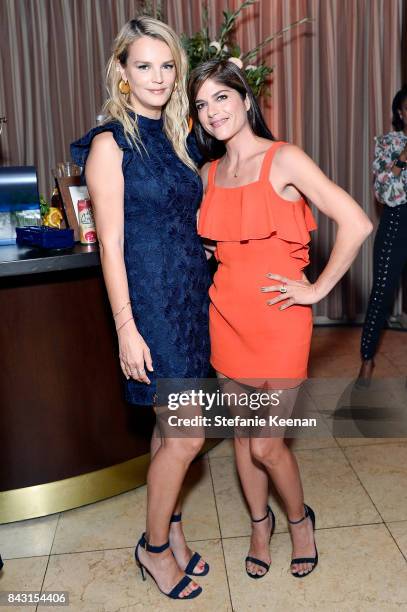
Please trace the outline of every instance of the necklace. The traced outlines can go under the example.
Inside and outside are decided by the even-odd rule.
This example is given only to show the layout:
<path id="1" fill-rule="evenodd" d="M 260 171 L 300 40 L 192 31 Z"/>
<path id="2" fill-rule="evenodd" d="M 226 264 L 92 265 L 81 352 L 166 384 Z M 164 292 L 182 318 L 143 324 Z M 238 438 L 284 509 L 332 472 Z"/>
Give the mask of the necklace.
<path id="1" fill-rule="evenodd" d="M 238 177 L 239 167 L 239 158 L 238 161 L 237 161 L 235 169 L 233 173 L 233 177 L 236 178 Z"/>

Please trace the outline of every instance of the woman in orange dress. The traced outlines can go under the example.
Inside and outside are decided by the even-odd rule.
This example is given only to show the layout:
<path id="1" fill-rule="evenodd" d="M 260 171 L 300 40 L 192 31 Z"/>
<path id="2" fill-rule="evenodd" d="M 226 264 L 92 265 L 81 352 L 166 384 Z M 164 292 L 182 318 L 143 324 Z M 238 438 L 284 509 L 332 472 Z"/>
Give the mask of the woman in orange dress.
<path id="1" fill-rule="evenodd" d="M 312 330 L 312 305 L 325 297 L 350 267 L 362 243 L 372 230 L 371 222 L 358 205 L 347 193 L 330 181 L 303 151 L 294 145 L 276 141 L 267 127 L 257 103 L 242 71 L 231 61 L 211 60 L 196 68 L 190 76 L 189 91 L 195 133 L 201 149 L 213 162 L 204 165 L 201 174 L 206 192 L 200 210 L 198 229 L 201 236 L 216 243 L 217 270 L 210 291 L 211 362 L 220 378 L 238 380 L 261 388 L 284 389 L 284 408 L 292 408 L 300 382 L 306 377 Z M 266 574 L 270 565 L 269 541 L 275 525 L 274 515 L 268 504 L 268 479 L 271 478 L 286 508 L 293 545 L 291 572 L 294 577 L 304 577 L 317 566 L 318 556 L 314 539 L 315 513 L 305 504 L 299 469 L 294 455 L 280 436 L 244 437 L 235 435 L 234 446 L 239 477 L 252 516 L 252 536 L 245 569 L 250 577 L 260 578 Z M 315 283 L 309 283 L 303 271 L 309 262 L 308 254 L 309 232 L 317 226 L 304 196 L 338 224 L 337 237 L 329 261 Z"/>

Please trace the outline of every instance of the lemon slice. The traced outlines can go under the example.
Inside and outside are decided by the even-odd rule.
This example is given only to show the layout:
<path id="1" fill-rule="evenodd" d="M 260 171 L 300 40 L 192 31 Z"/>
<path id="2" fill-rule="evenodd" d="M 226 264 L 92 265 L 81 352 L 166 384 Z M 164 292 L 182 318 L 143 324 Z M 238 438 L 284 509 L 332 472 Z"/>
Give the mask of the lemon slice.
<path id="1" fill-rule="evenodd" d="M 44 225 L 50 227 L 56 228 L 60 228 L 62 220 L 63 220 L 63 216 L 58 208 L 52 207 L 50 207 L 49 211 L 45 217 L 44 221 Z"/>

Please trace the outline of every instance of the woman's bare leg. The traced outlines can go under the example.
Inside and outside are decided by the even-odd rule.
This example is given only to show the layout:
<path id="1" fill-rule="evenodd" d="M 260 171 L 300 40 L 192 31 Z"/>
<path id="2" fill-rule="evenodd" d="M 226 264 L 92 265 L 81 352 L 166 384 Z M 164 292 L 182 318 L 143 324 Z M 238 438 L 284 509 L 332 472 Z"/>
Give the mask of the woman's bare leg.
<path id="1" fill-rule="evenodd" d="M 192 556 L 193 552 L 187 545 L 181 521 L 170 523 L 169 530 L 169 539 L 171 548 L 178 564 L 181 569 L 186 567 Z M 151 458 L 155 457 L 154 456 L 161 446 L 162 441 L 160 431 L 156 422 L 151 440 L 150 449 Z M 178 496 L 173 514 L 178 514 L 182 512 L 181 497 Z M 197 563 L 195 571 L 199 573 L 203 571 L 206 562 L 202 559 Z"/>
<path id="2" fill-rule="evenodd" d="M 234 443 L 236 465 L 243 491 L 249 507 L 250 514 L 253 519 L 261 519 L 267 514 L 269 475 L 263 466 L 253 459 L 250 449 L 250 438 L 235 438 Z M 271 560 L 269 548 L 269 540 L 272 523 L 270 514 L 266 519 L 260 522 L 251 522 L 251 540 L 248 555 L 261 560 L 269 564 Z M 252 562 L 248 561 L 246 566 L 249 573 L 256 573 L 261 575 L 266 572 L 265 568 Z"/>
<path id="3" fill-rule="evenodd" d="M 184 478 L 190 463 L 199 451 L 203 443 L 203 438 L 188 438 L 184 437 L 172 438 L 162 437 L 160 447 L 155 447 L 155 451 L 150 463 L 147 478 L 147 523 L 146 536 L 149 543 L 158 547 L 168 541 L 170 518 L 176 505 Z M 177 563 L 170 548 L 161 553 L 150 553 L 140 547 L 138 553 L 141 561 L 152 573 L 161 589 L 165 592 L 169 592 L 184 575 Z M 182 591 L 181 596 L 185 596 L 199 586 L 193 581 Z"/>
<path id="4" fill-rule="evenodd" d="M 254 459 L 263 465 L 267 471 L 286 508 L 288 519 L 297 520 L 304 516 L 304 497 L 299 468 L 294 454 L 286 445 L 283 437 L 273 437 L 269 434 L 265 436 L 251 439 L 251 453 Z M 309 519 L 295 525 L 289 525 L 293 544 L 293 557 L 313 557 L 315 553 L 313 530 L 311 520 Z M 298 391 L 297 389 L 286 389 L 280 397 L 279 413 L 291 415 Z M 306 573 L 313 568 L 311 563 L 301 563 L 292 566 L 292 572 Z"/>
<path id="5" fill-rule="evenodd" d="M 250 438 L 235 435 L 234 442 L 235 459 L 240 481 L 249 509 L 251 517 L 257 519 L 264 517 L 267 512 L 269 476 L 264 466 L 253 459 L 250 449 Z M 271 516 L 258 523 L 251 523 L 252 527 L 251 540 L 248 555 L 259 559 L 270 564 L 269 540 L 271 525 Z M 228 379 L 218 371 L 217 375 L 223 382 L 222 388 L 225 392 L 242 391 L 243 387 Z M 251 573 L 265 574 L 265 568 L 251 562 L 247 562 L 247 570 Z"/>

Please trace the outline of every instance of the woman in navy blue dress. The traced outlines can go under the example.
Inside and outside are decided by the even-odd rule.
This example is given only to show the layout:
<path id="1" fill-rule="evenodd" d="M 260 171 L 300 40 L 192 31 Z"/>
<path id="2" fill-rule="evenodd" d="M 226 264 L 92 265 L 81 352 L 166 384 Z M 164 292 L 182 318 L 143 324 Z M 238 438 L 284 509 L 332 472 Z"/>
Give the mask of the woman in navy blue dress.
<path id="1" fill-rule="evenodd" d="M 202 184 L 196 169 L 197 149 L 188 133 L 188 103 L 185 85 L 187 61 L 176 34 L 165 24 L 148 17 L 141 17 L 127 23 L 117 36 L 107 71 L 108 100 L 105 105 L 105 121 L 71 146 L 74 161 L 85 168 L 85 175 L 95 214 L 103 273 L 117 329 L 121 367 L 126 378 L 126 399 L 133 404 L 157 404 L 157 378 L 198 378 L 207 376 L 209 357 L 208 312 L 207 292 L 210 282 L 205 254 L 196 230 L 196 213 L 202 197 Z M 151 462 L 148 474 L 147 528 L 136 547 L 136 560 L 143 573 L 145 569 L 152 575 L 161 591 L 172 598 L 193 598 L 203 590 L 185 574 L 205 575 L 210 567 L 187 547 L 182 530 L 178 497 L 187 469 L 204 442 L 202 438 L 160 438 L 156 426 L 151 445 Z"/>

